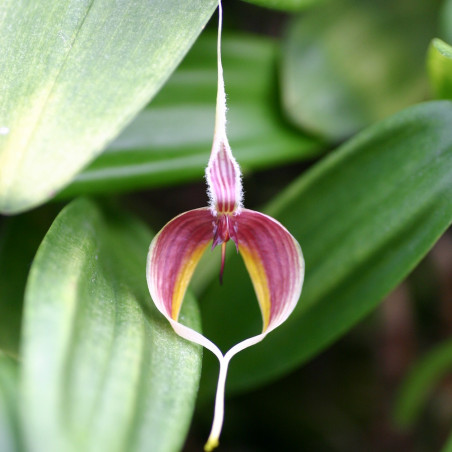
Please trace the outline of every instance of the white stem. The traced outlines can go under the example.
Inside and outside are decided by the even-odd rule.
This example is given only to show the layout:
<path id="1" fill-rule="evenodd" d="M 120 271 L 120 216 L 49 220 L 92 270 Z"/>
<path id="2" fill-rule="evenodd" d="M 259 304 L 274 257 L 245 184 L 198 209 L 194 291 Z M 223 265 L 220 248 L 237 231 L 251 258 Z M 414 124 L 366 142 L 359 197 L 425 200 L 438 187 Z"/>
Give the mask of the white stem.
<path id="1" fill-rule="evenodd" d="M 219 137 L 221 136 L 225 136 L 226 126 L 226 99 L 221 53 L 222 19 L 222 9 L 221 0 L 219 0 L 218 5 L 219 16 L 218 29 L 217 52 L 218 79 L 217 92 L 216 112 L 215 131 L 215 136 Z"/>
<path id="2" fill-rule="evenodd" d="M 210 434 L 207 442 L 204 448 L 205 452 L 210 452 L 219 445 L 219 438 L 222 429 L 224 417 L 225 386 L 229 362 L 233 356 L 244 349 L 256 344 L 261 341 L 267 334 L 266 332 L 253 337 L 252 337 L 241 342 L 233 347 L 221 358 L 217 356 L 219 360 L 220 366 L 215 402 L 214 417 Z"/>
<path id="3" fill-rule="evenodd" d="M 219 445 L 219 437 L 222 429 L 224 418 L 225 385 L 230 358 L 224 357 L 220 361 L 220 367 L 215 402 L 214 416 L 211 431 L 207 442 L 204 448 L 206 452 L 210 452 Z"/>

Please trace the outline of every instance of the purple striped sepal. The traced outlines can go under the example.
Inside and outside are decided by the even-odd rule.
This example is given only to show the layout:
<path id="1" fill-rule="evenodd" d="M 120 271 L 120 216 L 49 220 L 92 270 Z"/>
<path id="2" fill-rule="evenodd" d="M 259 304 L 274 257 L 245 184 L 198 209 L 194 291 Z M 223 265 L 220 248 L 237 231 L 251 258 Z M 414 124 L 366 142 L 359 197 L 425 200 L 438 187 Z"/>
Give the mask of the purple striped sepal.
<path id="1" fill-rule="evenodd" d="M 206 176 L 210 201 L 210 206 L 214 214 L 225 214 L 238 213 L 242 207 L 242 193 L 241 174 L 239 166 L 233 156 L 226 135 L 221 133 L 215 135 L 210 158 L 206 171 Z"/>

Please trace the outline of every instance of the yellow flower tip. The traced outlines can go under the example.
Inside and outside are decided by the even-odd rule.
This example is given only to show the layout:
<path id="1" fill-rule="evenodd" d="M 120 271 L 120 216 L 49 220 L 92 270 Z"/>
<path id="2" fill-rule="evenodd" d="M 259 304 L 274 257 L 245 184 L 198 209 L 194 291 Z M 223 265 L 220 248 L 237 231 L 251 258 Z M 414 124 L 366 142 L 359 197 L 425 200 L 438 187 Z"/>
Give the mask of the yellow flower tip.
<path id="1" fill-rule="evenodd" d="M 218 438 L 209 437 L 208 441 L 207 442 L 204 447 L 204 451 L 206 452 L 210 452 L 212 451 L 219 446 L 219 442 Z"/>

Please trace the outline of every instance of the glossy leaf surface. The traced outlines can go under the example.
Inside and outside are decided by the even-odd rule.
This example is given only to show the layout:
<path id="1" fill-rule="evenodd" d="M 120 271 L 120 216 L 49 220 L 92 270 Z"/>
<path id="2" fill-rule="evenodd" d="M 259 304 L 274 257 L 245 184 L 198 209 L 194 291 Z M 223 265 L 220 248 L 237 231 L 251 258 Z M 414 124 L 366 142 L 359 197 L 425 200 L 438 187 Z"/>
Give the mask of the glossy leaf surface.
<path id="1" fill-rule="evenodd" d="M 229 388 L 237 390 L 257 385 L 289 371 L 318 353 L 369 313 L 391 289 L 409 273 L 451 223 L 452 215 L 452 128 L 452 104 L 447 101 L 422 104 L 404 111 L 364 131 L 321 162 L 279 196 L 265 212 L 281 221 L 291 231 L 302 247 L 306 264 L 306 277 L 302 296 L 293 314 L 282 328 L 270 334 L 264 342 L 245 352 L 231 362 Z M 214 283 L 201 299 L 205 334 L 223 348 L 259 329 L 259 314 L 255 308 L 255 296 L 245 270 L 229 259 L 224 275 L 225 284 L 221 287 Z M 214 367 L 207 372 L 206 385 L 213 379 Z"/>
<path id="2" fill-rule="evenodd" d="M 152 236 L 143 225 L 124 213 L 111 210 L 102 213 L 93 203 L 83 199 L 74 201 L 60 213 L 42 243 L 32 266 L 27 286 L 22 349 L 23 354 L 22 399 L 26 444 L 33 451 L 169 451 L 180 451 L 191 417 L 200 374 L 201 350 L 176 336 L 154 307 L 149 297 L 145 276 L 146 253 Z M 181 315 L 184 322 L 199 329 L 199 316 L 191 298 Z"/>
<path id="3" fill-rule="evenodd" d="M 217 6 L 216 0 L 170 0 L 138 1 L 82 0 L 36 2 L 7 0 L 0 12 L 0 65 L 2 72 L 0 91 L 0 212 L 19 212 L 39 204 L 52 197 L 65 185 L 113 139 L 158 90 L 189 48 Z"/>
<path id="4" fill-rule="evenodd" d="M 452 48 L 450 45 L 439 39 L 434 39 L 431 44 L 429 49 L 427 62 L 432 92 L 436 98 L 448 99 L 452 99 Z"/>
<path id="5" fill-rule="evenodd" d="M 281 85 L 284 109 L 291 121 L 304 129 L 334 141 L 346 138 L 366 126 L 414 103 L 425 99 L 428 87 L 425 69 L 425 55 L 430 41 L 435 34 L 435 20 L 438 9 L 438 1 L 414 0 L 406 3 L 387 0 L 376 2 L 369 0 L 339 0 L 322 4 L 295 19 L 288 31 L 283 55 Z"/>
<path id="6" fill-rule="evenodd" d="M 152 102 L 112 144 L 63 192 L 63 196 L 100 192 L 124 191 L 146 187 L 168 185 L 198 179 L 203 175 L 211 150 L 214 122 L 217 80 L 216 69 L 216 37 L 212 35 L 201 36 L 179 68 Z M 223 40 L 223 52 L 225 82 L 228 95 L 228 139 L 243 171 L 247 171 L 308 158 L 318 154 L 322 149 L 318 141 L 312 139 L 295 130 L 280 118 L 276 101 L 272 96 L 276 83 L 276 62 L 278 50 L 276 43 L 268 38 L 260 38 L 249 35 L 226 35 Z"/>

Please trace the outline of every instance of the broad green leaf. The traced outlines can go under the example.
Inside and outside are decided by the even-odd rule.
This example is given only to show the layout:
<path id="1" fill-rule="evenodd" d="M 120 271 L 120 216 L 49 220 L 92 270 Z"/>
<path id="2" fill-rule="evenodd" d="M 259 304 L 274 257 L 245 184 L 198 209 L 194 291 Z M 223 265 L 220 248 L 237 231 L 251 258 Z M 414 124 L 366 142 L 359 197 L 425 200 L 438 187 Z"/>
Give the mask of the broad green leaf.
<path id="1" fill-rule="evenodd" d="M 18 410 L 18 387 L 17 389 L 18 375 L 17 362 L 0 351 L 0 450 L 3 452 L 18 452 L 23 450 L 20 432 Z"/>
<path id="2" fill-rule="evenodd" d="M 229 378 L 229 388 L 236 391 L 260 384 L 289 371 L 310 359 L 347 331 L 373 309 L 415 266 L 450 224 L 452 217 L 452 103 L 444 100 L 412 107 L 365 130 L 317 165 L 293 184 L 266 209 L 267 213 L 280 220 L 297 239 L 302 247 L 306 264 L 305 284 L 298 306 L 286 322 L 261 343 L 232 360 Z M 203 316 L 204 334 L 224 349 L 240 339 L 258 333 L 261 327 L 256 298 L 244 267 L 227 261 L 223 287 L 214 282 L 201 299 Z M 206 370 L 207 383 L 214 383 L 216 369 L 212 366 Z"/>
<path id="3" fill-rule="evenodd" d="M 5 0 L 0 11 L 0 65 L 2 69 L 0 89 L 0 212 L 13 213 L 26 210 L 47 200 L 65 185 L 113 139 L 158 90 L 189 48 L 211 15 L 217 3 L 215 0 L 117 0 L 71 0 L 25 1 Z"/>
<path id="4" fill-rule="evenodd" d="M 452 99 L 452 47 L 443 41 L 436 38 L 431 43 L 428 53 L 428 68 L 431 86 L 435 98 Z"/>
<path id="5" fill-rule="evenodd" d="M 293 123 L 315 134 L 334 140 L 346 138 L 362 128 L 426 97 L 427 89 L 427 78 L 425 72 L 425 56 L 430 40 L 435 36 L 435 21 L 439 0 L 414 0 L 409 2 L 386 0 L 376 2 L 372 0 L 338 0 L 324 3 L 295 19 L 289 28 L 283 53 L 281 85 L 284 110 Z"/>
<path id="6" fill-rule="evenodd" d="M 448 341 L 438 346 L 417 363 L 407 376 L 400 389 L 396 402 L 394 413 L 394 417 L 397 424 L 402 428 L 406 428 L 412 425 L 416 420 L 424 406 L 428 397 L 440 380 L 452 371 L 452 341 Z"/>
<path id="7" fill-rule="evenodd" d="M 26 282 L 31 263 L 36 252 L 56 213 L 55 205 L 50 205 L 22 215 L 3 219 L 0 225 L 0 349 L 16 355 L 18 354 L 21 322 L 23 301 Z"/>
<path id="8" fill-rule="evenodd" d="M 129 452 L 142 451 L 179 451 L 183 442 L 191 417 L 200 374 L 201 350 L 176 335 L 154 307 L 150 299 L 145 278 L 145 262 L 151 235 L 143 225 L 124 213 L 109 210 L 103 213 L 92 202 L 82 199 L 73 202 L 60 213 L 42 243 L 34 260 L 27 285 L 22 344 L 22 409 L 28 450 L 52 452 L 89 451 Z M 193 299 L 189 300 L 183 319 L 192 326 L 199 328 L 199 317 Z"/>
<path id="9" fill-rule="evenodd" d="M 216 61 L 216 36 L 208 35 L 200 38 L 182 64 L 152 103 L 92 164 L 76 177 L 73 183 L 63 192 L 63 196 L 100 192 L 123 191 L 145 187 L 166 185 L 199 179 L 203 174 L 210 154 L 214 124 L 217 76 Z M 238 34 L 224 36 L 222 53 L 229 107 L 228 118 L 228 137 L 243 170 L 256 169 L 308 158 L 322 150 L 318 142 L 299 133 L 281 119 L 273 93 L 276 89 L 275 66 L 278 49 L 275 42 L 266 38 Z"/>
<path id="10" fill-rule="evenodd" d="M 286 11 L 294 11 L 301 10 L 326 0 L 244 0 L 246 1 L 261 6 L 274 9 Z"/>

